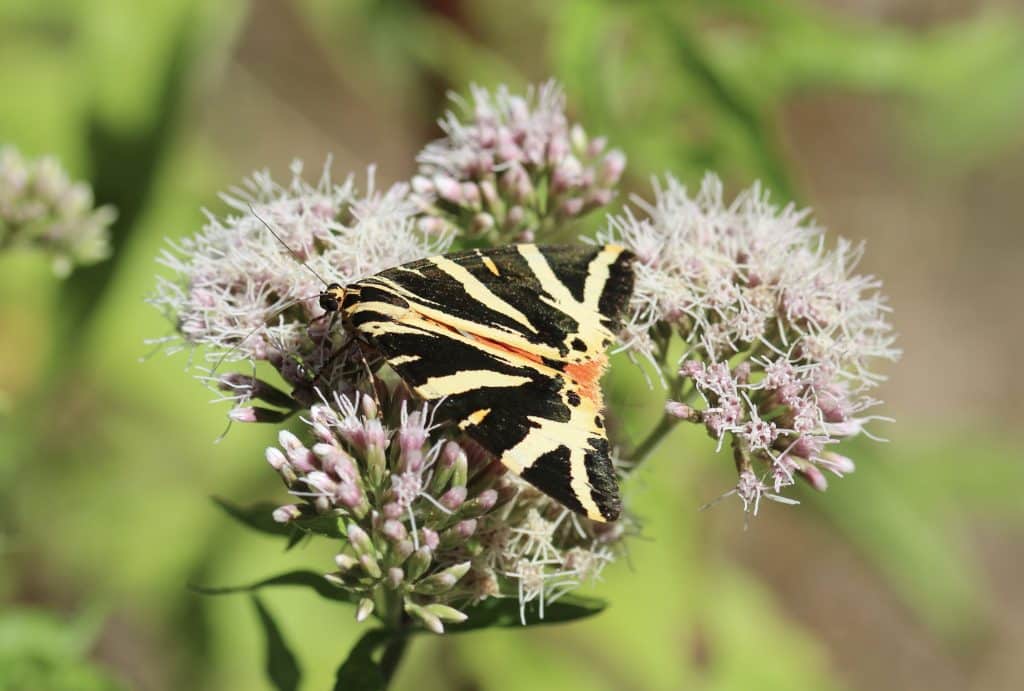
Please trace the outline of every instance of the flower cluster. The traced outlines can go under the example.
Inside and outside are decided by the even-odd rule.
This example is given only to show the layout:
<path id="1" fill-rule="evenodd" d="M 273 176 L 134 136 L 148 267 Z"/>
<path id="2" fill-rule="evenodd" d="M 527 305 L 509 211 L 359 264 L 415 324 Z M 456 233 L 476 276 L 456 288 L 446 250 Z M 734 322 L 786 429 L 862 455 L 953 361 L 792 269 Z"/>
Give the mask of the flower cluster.
<path id="1" fill-rule="evenodd" d="M 790 206 L 779 210 L 757 186 L 725 204 L 719 179 L 709 174 L 694 198 L 673 177 L 655 188 L 655 203 L 638 202 L 647 217 L 639 218 L 631 211 L 613 218 L 600 240 L 622 242 L 637 254 L 633 316 L 623 335 L 626 346 L 656 362 L 664 357 L 667 337 L 676 332 L 689 345 L 673 388 L 687 395 L 667 403 L 666 414 L 703 425 L 720 446 L 729 439 L 741 480 L 733 491 L 755 512 L 762 496 L 779 499 L 776 493 L 800 476 L 822 491 L 827 484 L 822 468 L 839 475 L 853 470 L 853 461 L 827 449 L 834 443 L 862 432 L 872 416 L 864 412 L 878 403 L 866 393 L 882 379 L 870 369 L 876 361 L 897 358 L 887 307 L 875 278 L 853 273 L 862 251 L 841 238 L 831 251 L 824 244 L 823 231 L 808 221 L 807 213 Z"/>
<path id="2" fill-rule="evenodd" d="M 377 192 L 371 173 L 366 191 L 359 192 L 352 177 L 334 184 L 326 169 L 317 183 L 307 183 L 296 163 L 289 184 L 279 185 L 263 172 L 223 197 L 235 215 L 209 218 L 200 233 L 180 241 L 160 259 L 175 275 L 161 280 L 151 301 L 171 318 L 176 334 L 164 340 L 169 349 L 203 346 L 215 376 L 206 375 L 236 404 L 230 416 L 239 421 L 278 422 L 299 412 L 312 428 L 312 444 L 284 431 L 266 457 L 295 499 L 274 512 L 276 520 L 338 539 L 337 570 L 327 577 L 355 601 L 359 620 L 374 615 L 396 630 L 407 615 L 434 632 L 464 619 L 473 605 L 490 597 L 518 597 L 523 621 L 528 603 L 544 604 L 599 574 L 631 527 L 628 516 L 610 525 L 582 519 L 515 476 L 427 405 L 414 401 L 406 385 L 333 314 L 325 315 L 317 299 L 328 282 L 347 285 L 383 270 L 449 249 L 455 241 L 477 246 L 563 231 L 566 223 L 611 200 L 626 159 L 566 120 L 563 93 L 551 82 L 525 97 L 474 88 L 463 118 L 450 113 L 442 123 L 446 137 L 425 147 L 413 182 Z M 853 461 L 831 450 L 835 442 L 865 432 L 875 401 L 867 394 L 882 379 L 870 368 L 897 355 L 878 280 L 853 273 L 861 250 L 842 239 L 830 250 L 804 211 L 773 206 L 757 186 L 726 204 L 719 179 L 709 175 L 694 198 L 673 177 L 655 186 L 655 200 L 611 217 L 597 241 L 622 243 L 637 255 L 631 311 L 620 338 L 624 348 L 653 362 L 671 392 L 664 418 L 631 458 L 635 464 L 680 419 L 700 425 L 722 446 L 729 445 L 739 476 L 732 491 L 755 514 L 762 498 L 791 502 L 778 493 L 799 477 L 824 490 L 826 469 L 839 475 L 853 470 Z M 254 371 L 217 372 L 228 361 L 269 362 L 289 390 L 283 391 Z M 681 339 L 687 351 L 678 365 L 668 363 Z"/>
<path id="3" fill-rule="evenodd" d="M 449 112 L 439 124 L 447 136 L 428 145 L 417 157 L 421 168 L 411 183 L 424 212 L 419 224 L 430 233 L 447 230 L 484 236 L 495 241 L 509 240 L 532 241 L 536 233 L 551 230 L 554 225 L 581 216 L 610 202 L 625 167 L 625 156 L 620 150 L 606 150 L 605 138 L 589 138 L 580 124 L 570 124 L 565 114 L 565 98 L 560 86 L 550 81 L 525 97 L 510 94 L 504 86 L 493 93 L 478 87 L 472 87 L 472 103 L 462 103 L 463 116 Z"/>
<path id="4" fill-rule="evenodd" d="M 318 182 L 311 184 L 302 178 L 302 164 L 292 164 L 292 179 L 288 185 L 277 185 L 267 172 L 257 173 L 222 198 L 239 214 L 220 219 L 210 214 L 202 232 L 177 242 L 159 258 L 176 275 L 158 278 L 157 292 L 150 300 L 173 322 L 176 334 L 164 340 L 169 350 L 204 345 L 214 369 L 225 360 L 268 361 L 292 389 L 288 395 L 244 373 L 216 378 L 216 382 L 239 406 L 232 414 L 238 420 L 275 421 L 316 401 L 313 389 L 343 390 L 348 360 L 337 356 L 339 346 L 348 339 L 340 324 L 324 316 L 317 299 L 326 282 L 348 283 L 396 265 L 446 250 L 451 240 L 448 235 L 426 237 L 415 228 L 415 206 L 409 199 L 407 185 L 396 185 L 383 192 L 375 191 L 372 170 L 368 176 L 367 192 L 360 194 L 351 175 L 339 185 L 331 181 L 328 162 Z M 242 406 L 254 397 L 284 408 L 285 412 Z"/>
<path id="5" fill-rule="evenodd" d="M 542 617 L 544 603 L 600 573 L 623 529 L 621 524 L 609 526 L 581 519 L 513 475 L 481 448 L 447 439 L 437 433 L 431 410 L 425 405 L 417 408 L 405 398 L 403 384 L 391 389 L 376 380 L 373 395 L 335 395 L 332 404 L 318 403 L 311 408 L 309 421 L 315 442 L 309 447 L 288 431 L 280 432 L 279 447 L 268 448 L 266 456 L 292 494 L 303 502 L 279 507 L 273 516 L 281 523 L 303 522 L 312 517 L 336 517 L 343 544 L 328 579 L 358 601 L 357 618 L 361 620 L 373 613 L 388 623 L 406 612 L 434 632 L 443 632 L 445 622 L 462 622 L 466 617 L 463 608 L 490 597 L 518 596 L 523 620 L 527 604 L 537 599 Z"/>
<path id="6" fill-rule="evenodd" d="M 96 263 L 110 255 L 109 228 L 117 215 L 111 206 L 94 207 L 92 189 L 84 182 L 72 182 L 55 158 L 44 157 L 34 161 L 27 160 L 13 147 L 0 147 L 0 249 L 17 246 L 28 246 L 43 250 L 51 256 L 54 273 L 62 277 L 68 275 L 74 266 Z"/>

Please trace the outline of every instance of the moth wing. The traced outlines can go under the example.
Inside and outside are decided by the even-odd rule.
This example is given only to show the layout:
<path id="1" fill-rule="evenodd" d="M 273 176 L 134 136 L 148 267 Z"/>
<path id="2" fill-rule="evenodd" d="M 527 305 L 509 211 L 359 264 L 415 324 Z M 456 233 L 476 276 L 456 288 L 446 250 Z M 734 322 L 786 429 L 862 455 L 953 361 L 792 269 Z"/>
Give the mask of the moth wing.
<path id="1" fill-rule="evenodd" d="M 619 246 L 542 246 L 523 244 L 487 250 L 472 250 L 424 259 L 385 271 L 365 281 L 408 301 L 418 313 L 460 331 L 500 343 L 530 356 L 557 362 L 584 362 L 603 355 L 617 329 L 633 289 L 632 254 Z"/>
<path id="2" fill-rule="evenodd" d="M 460 427 L 512 470 L 566 506 L 597 521 L 614 520 L 621 510 L 615 473 L 601 413 L 603 406 L 599 382 L 607 362 L 604 351 L 632 289 L 631 256 L 620 248 L 544 248 L 522 245 L 487 251 L 473 251 L 426 259 L 383 272 L 351 286 L 344 308 L 350 323 L 371 339 L 394 370 L 420 397 L 437 405 L 441 416 L 458 421 Z"/>

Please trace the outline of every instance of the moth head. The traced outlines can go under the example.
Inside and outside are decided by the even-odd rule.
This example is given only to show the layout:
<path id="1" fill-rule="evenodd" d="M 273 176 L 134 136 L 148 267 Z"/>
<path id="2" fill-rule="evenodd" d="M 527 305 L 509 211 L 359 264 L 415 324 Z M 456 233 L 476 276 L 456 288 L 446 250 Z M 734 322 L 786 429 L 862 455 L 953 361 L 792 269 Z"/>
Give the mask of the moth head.
<path id="1" fill-rule="evenodd" d="M 338 312 L 345 297 L 345 288 L 337 283 L 330 283 L 319 295 L 319 305 L 326 313 Z"/>

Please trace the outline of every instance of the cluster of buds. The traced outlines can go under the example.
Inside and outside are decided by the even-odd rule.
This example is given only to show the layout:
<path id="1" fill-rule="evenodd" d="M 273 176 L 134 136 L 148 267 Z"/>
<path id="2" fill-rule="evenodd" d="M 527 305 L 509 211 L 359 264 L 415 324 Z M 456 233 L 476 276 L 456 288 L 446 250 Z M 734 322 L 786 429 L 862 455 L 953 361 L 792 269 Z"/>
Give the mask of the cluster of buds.
<path id="1" fill-rule="evenodd" d="M 762 496 L 779 499 L 778 492 L 799 476 L 821 491 L 828 485 L 821 468 L 842 476 L 855 468 L 851 460 L 827 449 L 841 440 L 865 432 L 866 410 L 879 403 L 865 393 L 883 379 L 869 369 L 876 361 L 897 358 L 888 312 L 876 278 L 852 273 L 861 252 L 841 238 L 833 250 L 825 249 L 822 230 L 808 222 L 806 212 L 773 206 L 757 186 L 725 205 L 720 180 L 709 174 L 695 199 L 671 176 L 665 188 L 655 185 L 655 204 L 640 203 L 647 216 L 640 220 L 630 211 L 613 219 L 603 241 L 620 241 L 638 254 L 632 318 L 622 336 L 628 347 L 657 363 L 666 355 L 665 337 L 677 332 L 690 346 L 673 385 L 687 396 L 667 402 L 666 411 L 671 416 L 703 425 L 720 446 L 729 439 L 740 480 L 733 491 L 755 512 Z"/>
<path id="2" fill-rule="evenodd" d="M 269 448 L 265 457 L 300 503 L 280 506 L 273 515 L 284 524 L 314 516 L 335 517 L 343 545 L 336 557 L 337 570 L 327 575 L 329 581 L 348 592 L 358 604 L 356 614 L 359 621 L 373 614 L 390 623 L 406 613 L 434 632 L 443 632 L 445 622 L 461 622 L 467 617 L 463 609 L 489 597 L 518 597 L 524 621 L 527 603 L 537 600 L 543 615 L 543 604 L 599 574 L 623 531 L 622 525 L 608 526 L 581 519 L 514 476 L 479 447 L 438 435 L 428 406 L 412 409 L 401 385 L 392 390 L 376 380 L 373 395 L 335 395 L 332 406 L 322 402 L 312 407 L 309 420 L 315 442 L 309 447 L 287 430 L 279 434 L 279 447 Z"/>
<path id="3" fill-rule="evenodd" d="M 375 190 L 371 170 L 365 194 L 359 193 L 351 175 L 341 185 L 331 182 L 328 162 L 318 183 L 304 181 L 301 162 L 293 162 L 291 183 L 279 186 L 266 172 L 257 173 L 222 198 L 239 213 L 222 219 L 211 215 L 201 232 L 177 242 L 159 258 L 175 275 L 158 278 L 157 292 L 149 301 L 166 313 L 176 333 L 162 341 L 168 351 L 205 345 L 213 371 L 228 360 L 269 362 L 292 389 L 286 393 L 247 374 L 218 375 L 213 381 L 237 405 L 231 417 L 244 421 L 277 421 L 315 402 L 314 390 L 344 390 L 354 364 L 337 354 L 348 336 L 337 321 L 325 316 L 317 301 L 325 281 L 346 284 L 391 267 L 448 249 L 450 236 L 426 237 L 415 228 L 415 210 L 406 185 L 396 185 L 381 193 Z M 245 406 L 252 398 L 270 402 L 281 410 Z"/>
<path id="4" fill-rule="evenodd" d="M 449 230 L 481 236 L 494 241 L 532 241 L 537 234 L 610 203 L 625 167 L 625 155 L 617 149 L 607 150 L 604 137 L 589 138 L 580 124 L 570 124 L 565 114 L 565 98 L 560 86 L 550 81 L 525 97 L 511 94 L 502 86 L 495 93 L 473 86 L 471 103 L 462 103 L 462 116 L 449 112 L 439 124 L 447 136 L 428 145 L 418 156 L 419 172 L 411 184 L 423 212 L 419 225 L 428 233 L 442 233 Z"/>
<path id="5" fill-rule="evenodd" d="M 91 188 L 84 182 L 73 182 L 54 157 L 44 157 L 34 161 L 27 160 L 13 147 L 1 147 L 0 152 L 0 249 L 23 246 L 39 249 L 50 255 L 54 272 L 61 277 L 68 275 L 74 266 L 92 264 L 104 259 L 110 254 L 109 227 L 117 216 L 111 206 L 95 207 Z"/>

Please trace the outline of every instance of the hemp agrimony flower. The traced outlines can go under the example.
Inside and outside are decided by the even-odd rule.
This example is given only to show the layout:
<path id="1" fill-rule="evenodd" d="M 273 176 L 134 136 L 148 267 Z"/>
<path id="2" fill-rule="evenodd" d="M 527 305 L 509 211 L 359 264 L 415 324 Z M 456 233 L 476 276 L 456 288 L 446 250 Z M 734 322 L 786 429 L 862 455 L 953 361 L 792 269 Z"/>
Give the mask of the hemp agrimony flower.
<path id="1" fill-rule="evenodd" d="M 609 203 L 625 167 L 625 155 L 619 150 L 606 150 L 606 139 L 588 137 L 580 124 L 570 124 L 565 114 L 565 96 L 560 86 L 552 80 L 524 97 L 512 94 L 502 85 L 495 93 L 473 85 L 471 103 L 455 97 L 462 115 L 450 112 L 438 123 L 447 136 L 427 145 L 417 158 L 420 168 L 411 184 L 424 212 L 419 225 L 433 233 L 452 228 L 455 232 L 483 236 L 492 241 L 532 241 L 557 226 Z"/>
<path id="2" fill-rule="evenodd" d="M 669 337 L 675 332 L 686 342 L 687 350 L 670 386 L 680 399 L 667 402 L 666 416 L 703 425 L 720 446 L 729 442 L 740 479 L 733 491 L 755 513 L 762 495 L 779 500 L 778 492 L 799 476 L 821 491 L 828 485 L 821 468 L 840 476 L 855 469 L 852 461 L 828 448 L 843 439 L 866 432 L 865 424 L 876 417 L 865 412 L 879 403 L 867 394 L 882 378 L 871 369 L 878 360 L 894 360 L 898 355 L 878 279 L 853 273 L 863 249 L 839 238 L 834 249 L 826 248 L 823 231 L 809 221 L 807 211 L 773 206 L 757 185 L 726 205 L 718 178 L 708 174 L 694 198 L 671 175 L 655 187 L 655 204 L 636 200 L 646 217 L 638 218 L 631 210 L 613 218 L 598 240 L 621 242 L 637 254 L 633 318 L 622 334 L 626 347 L 658 364 L 666 358 Z"/>
<path id="3" fill-rule="evenodd" d="M 157 293 L 149 301 L 163 310 L 174 325 L 177 335 L 165 339 L 170 351 L 191 346 L 207 346 L 207 360 L 215 365 L 227 360 L 268 361 L 292 389 L 288 394 L 245 373 L 219 378 L 217 382 L 239 406 L 232 414 L 238 420 L 276 421 L 317 401 L 312 389 L 343 390 L 350 361 L 335 356 L 346 336 L 340 324 L 325 318 L 317 300 L 326 280 L 345 284 L 399 264 L 447 250 L 451 236 L 426 236 L 415 228 L 415 209 L 405 185 L 395 185 L 383 192 L 375 190 L 372 172 L 368 175 L 367 192 L 360 194 L 351 175 L 338 185 L 330 180 L 329 162 L 316 185 L 303 180 L 301 163 L 294 162 L 290 183 L 282 187 L 265 172 L 257 173 L 222 198 L 237 214 L 221 219 L 210 214 L 202 231 L 173 245 L 159 260 L 176 274 L 173 278 L 158 277 Z M 241 406 L 254 398 L 284 408 L 284 412 Z"/>
<path id="4" fill-rule="evenodd" d="M 0 250 L 12 247 L 31 247 L 44 251 L 52 257 L 53 270 L 59 277 L 67 276 L 75 265 L 88 265 L 105 259 L 110 255 L 109 228 L 117 216 L 112 206 L 95 207 L 91 188 L 85 182 L 72 182 L 54 157 L 44 157 L 33 161 L 27 160 L 12 146 L 0 147 Z"/>
<path id="5" fill-rule="evenodd" d="M 466 438 L 451 421 L 433 419 L 433 410 L 414 401 L 407 387 L 368 353 L 362 352 L 340 322 L 326 319 L 317 301 L 326 280 L 346 285 L 391 267 L 446 250 L 453 234 L 425 234 L 418 228 L 406 185 L 397 185 L 384 193 L 359 194 L 351 177 L 340 185 L 332 183 L 326 172 L 315 186 L 302 180 L 300 164 L 294 164 L 292 182 L 283 187 L 261 172 L 223 198 L 238 214 L 221 220 L 209 214 L 202 232 L 178 242 L 159 259 L 176 274 L 160 280 L 151 302 L 165 311 L 178 333 L 164 341 L 170 350 L 203 346 L 210 366 L 205 377 L 235 403 L 230 418 L 244 422 L 279 422 L 297 413 L 310 423 L 315 440 L 309 447 L 291 432 L 280 432 L 280 447 L 267 451 L 267 459 L 297 500 L 275 510 L 277 521 L 302 525 L 316 516 L 338 522 L 340 546 L 336 572 L 327 578 L 358 601 L 357 617 L 373 615 L 393 624 L 405 613 L 435 632 L 464 617 L 464 609 L 489 598 L 516 598 L 525 623 L 527 605 L 536 601 L 540 617 L 545 606 L 582 583 L 598 576 L 631 522 L 600 525 L 580 517 L 510 473 L 489 453 Z M 253 371 L 220 372 L 227 361 L 268 361 L 288 387 L 287 391 Z"/>
<path id="6" fill-rule="evenodd" d="M 282 505 L 273 516 L 283 524 L 317 514 L 337 517 L 342 537 L 335 570 L 326 577 L 358 602 L 356 614 L 360 621 L 374 612 L 385 621 L 398 621 L 404 611 L 438 634 L 444 630 L 444 623 L 465 621 L 464 608 L 491 597 L 518 597 L 523 623 L 527 604 L 536 600 L 542 618 L 545 603 L 599 574 L 624 530 L 622 525 L 597 524 L 579 517 L 509 472 L 495 459 L 471 442 L 446 439 L 430 407 L 409 402 L 402 384 L 390 387 L 375 379 L 372 396 L 359 392 L 349 395 L 336 394 L 331 402 L 314 404 L 308 420 L 315 442 L 308 447 L 289 431 L 280 432 L 280 448 L 268 448 L 266 458 L 301 504 Z"/>

